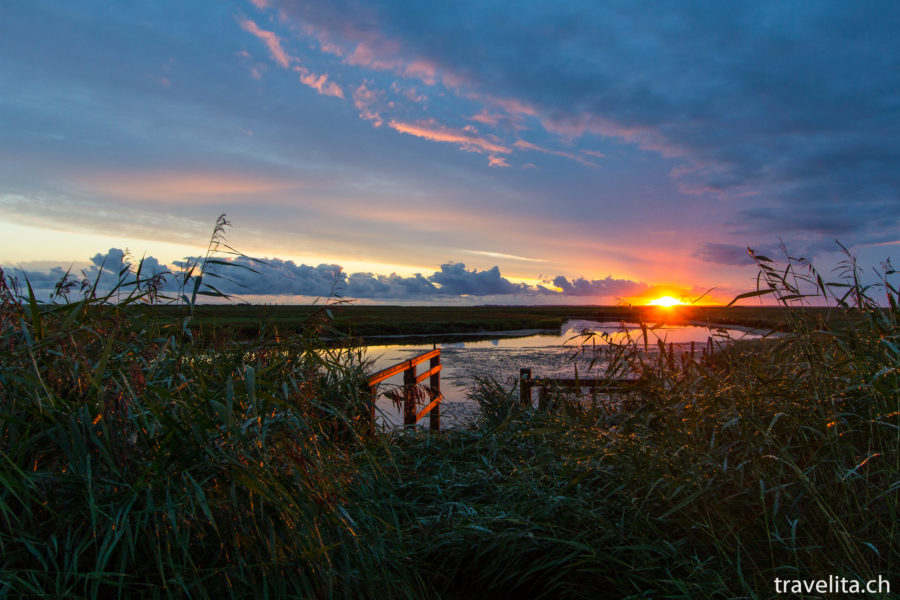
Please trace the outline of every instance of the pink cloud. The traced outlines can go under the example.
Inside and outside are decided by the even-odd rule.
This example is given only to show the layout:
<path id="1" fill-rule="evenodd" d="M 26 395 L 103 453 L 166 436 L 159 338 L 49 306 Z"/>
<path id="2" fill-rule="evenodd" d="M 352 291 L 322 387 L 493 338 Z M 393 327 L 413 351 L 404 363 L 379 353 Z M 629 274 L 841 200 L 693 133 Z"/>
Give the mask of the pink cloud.
<path id="1" fill-rule="evenodd" d="M 489 167 L 509 167 L 509 165 L 504 157 L 499 157 L 492 154 L 489 157 Z"/>
<path id="2" fill-rule="evenodd" d="M 529 116 L 538 116 L 538 112 L 535 108 L 524 102 L 513 98 L 500 98 L 488 95 L 484 97 L 485 101 L 501 108 L 508 113 L 512 115 L 519 114 Z"/>
<path id="3" fill-rule="evenodd" d="M 306 69 L 302 67 L 293 67 L 300 75 L 300 82 L 316 90 L 319 94 L 334 97 L 343 98 L 344 96 L 342 89 L 336 83 L 329 81 L 327 74 L 321 74 L 317 75 L 310 72 Z"/>
<path id="4" fill-rule="evenodd" d="M 437 142 L 457 144 L 461 149 L 469 152 L 507 154 L 513 151 L 509 148 L 461 130 L 457 130 L 440 125 L 433 119 L 411 123 L 404 123 L 392 120 L 387 124 L 393 129 L 399 132 Z"/>
<path id="5" fill-rule="evenodd" d="M 483 109 L 479 114 L 469 117 L 469 120 L 475 121 L 484 124 L 493 126 L 497 125 L 499 121 L 503 118 L 502 115 L 494 113 L 489 113 L 487 109 Z"/>
<path id="6" fill-rule="evenodd" d="M 551 155 L 559 156 L 567 158 L 588 166 L 594 167 L 599 166 L 594 163 L 581 156 L 568 152 L 557 150 L 548 149 L 520 139 L 513 144 L 514 147 L 524 150 L 535 151 Z"/>
<path id="7" fill-rule="evenodd" d="M 316 39 L 322 51 L 342 58 L 344 63 L 352 66 L 363 67 L 381 71 L 391 71 L 405 78 L 417 78 L 427 85 L 435 85 L 438 68 L 433 61 L 418 57 L 406 58 L 401 55 L 403 49 L 398 41 L 386 38 L 379 33 L 371 31 L 363 31 L 354 27 L 350 22 L 338 24 L 330 28 L 306 24 L 300 30 L 305 34 Z"/>
<path id="8" fill-rule="evenodd" d="M 376 40 L 375 43 L 369 42 L 360 42 L 349 56 L 346 57 L 345 62 L 352 66 L 359 66 L 371 68 L 377 70 L 398 70 L 402 66 L 402 61 L 394 58 L 387 58 L 386 55 L 391 55 L 396 53 L 397 49 L 397 44 L 388 42 Z"/>
<path id="9" fill-rule="evenodd" d="M 409 77 L 414 77 L 418 78 L 428 85 L 434 85 L 437 68 L 433 62 L 419 59 L 413 61 L 404 67 L 403 72 L 404 76 Z"/>
<path id="10" fill-rule="evenodd" d="M 407 88 L 401 87 L 396 81 L 391 84 L 390 89 L 396 93 L 415 103 L 425 103 L 428 101 L 428 97 L 423 94 L 419 94 L 414 87 Z"/>
<path id="11" fill-rule="evenodd" d="M 274 60 L 282 67 L 288 68 L 292 59 L 283 49 L 279 38 L 274 32 L 262 30 L 251 19 L 238 19 L 239 25 L 246 31 L 254 35 L 263 41 L 268 48 Z"/>
<path id="12" fill-rule="evenodd" d="M 660 132 L 651 127 L 628 127 L 606 119 L 587 114 L 581 114 L 562 118 L 553 118 L 541 117 L 541 123 L 545 130 L 568 140 L 573 140 L 587 133 L 607 137 L 618 138 L 626 142 L 637 145 L 640 149 L 657 151 L 666 158 L 680 157 L 684 155 L 684 150 L 664 140 Z"/>
<path id="13" fill-rule="evenodd" d="M 222 202 L 223 197 L 263 194 L 289 189 L 297 186 L 297 182 L 251 174 L 225 173 L 217 171 L 203 171 L 153 170 L 147 171 L 96 173 L 88 175 L 79 175 L 76 182 L 79 186 L 91 192 L 111 195 L 126 199 L 145 200 L 150 199 L 161 202 L 181 202 L 187 200 L 200 204 Z"/>
<path id="14" fill-rule="evenodd" d="M 381 116 L 373 107 L 378 102 L 378 96 L 377 92 L 368 88 L 365 81 L 354 91 L 353 98 L 355 107 L 360 111 L 360 117 L 366 120 L 373 121 L 374 127 L 380 127 L 383 123 Z"/>
<path id="15" fill-rule="evenodd" d="M 526 150 L 533 150 L 542 152 L 546 152 L 546 150 L 536 145 L 526 141 L 522 140 L 517 140 L 513 145 L 518 148 Z"/>
<path id="16" fill-rule="evenodd" d="M 268 0 L 250 0 L 251 3 L 261 10 L 267 7 L 268 3 Z"/>

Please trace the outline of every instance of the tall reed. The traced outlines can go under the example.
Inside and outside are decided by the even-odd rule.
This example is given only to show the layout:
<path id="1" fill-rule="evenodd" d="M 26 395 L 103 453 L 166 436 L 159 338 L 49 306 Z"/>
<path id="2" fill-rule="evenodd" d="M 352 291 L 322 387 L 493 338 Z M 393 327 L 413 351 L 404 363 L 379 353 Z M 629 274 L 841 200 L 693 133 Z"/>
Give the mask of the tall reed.
<path id="1" fill-rule="evenodd" d="M 899 587 L 898 496 L 900 489 L 900 299 L 888 265 L 878 288 L 865 286 L 849 253 L 839 281 L 828 283 L 803 260 L 780 265 L 759 255 L 759 295 L 770 295 L 784 306 L 793 331 L 784 337 L 730 344 L 706 360 L 694 361 L 646 350 L 642 338 L 585 348 L 611 376 L 638 375 L 638 387 L 621 402 L 576 406 L 559 394 L 545 411 L 518 405 L 517 391 L 489 379 L 476 383 L 471 396 L 484 408 L 476 428 L 438 433 L 407 431 L 371 433 L 367 400 L 360 392 L 367 367 L 357 351 L 327 347 L 320 338 L 329 316 L 324 309 L 291 336 L 263 327 L 254 340 L 196 332 L 192 309 L 203 296 L 223 297 L 211 273 L 226 277 L 225 219 L 218 221 L 207 253 L 179 274 L 181 314 L 155 311 L 166 290 L 138 264 L 123 266 L 111 291 L 63 280 L 52 303 L 39 304 L 27 281 L 16 290 L 0 275 L 0 596 L 107 597 L 513 598 L 774 598 L 774 578 L 815 580 L 831 575 L 863 580 L 886 577 Z M 811 294 L 832 304 L 831 315 L 803 309 Z M 887 295 L 887 307 L 874 302 L 875 293 Z"/>
<path id="2" fill-rule="evenodd" d="M 900 547 L 897 540 L 900 492 L 900 344 L 898 293 L 887 267 L 878 288 L 865 288 L 849 254 L 840 280 L 828 284 L 804 261 L 790 259 L 782 267 L 759 255 L 760 292 L 774 297 L 784 308 L 793 332 L 783 337 L 730 344 L 705 361 L 683 360 L 664 351 L 645 353 L 642 339 L 627 340 L 620 346 L 602 346 L 602 363 L 640 375 L 637 388 L 625 401 L 596 410 L 589 404 L 573 411 L 569 399 L 556 395 L 547 411 L 517 405 L 517 393 L 489 379 L 479 383 L 472 395 L 484 408 L 481 429 L 435 438 L 402 437 L 388 457 L 397 467 L 399 498 L 417 518 L 405 527 L 404 551 L 415 557 L 419 572 L 433 573 L 434 590 L 443 597 L 646 598 L 776 597 L 775 578 L 813 581 L 833 576 L 861 582 L 886 577 L 897 591 Z M 832 315 L 803 309 L 811 294 L 832 302 Z M 871 292 L 887 294 L 887 308 L 876 305 Z"/>
<path id="3" fill-rule="evenodd" d="M 227 221 L 218 220 L 207 255 L 180 273 L 184 318 L 164 319 L 152 309 L 159 299 L 160 279 L 143 274 L 143 262 L 123 265 L 111 290 L 99 290 L 100 278 L 85 287 L 79 300 L 61 303 L 76 287 L 63 280 L 52 303 L 39 304 L 27 280 L 21 296 L 0 276 L 0 579 L 0 595 L 113 597 L 186 595 L 245 597 L 249 594 L 325 596 L 350 583 L 333 561 L 354 544 L 355 528 L 341 504 L 357 472 L 353 462 L 368 413 L 359 391 L 365 365 L 354 351 L 326 348 L 318 339 L 321 323 L 311 319 L 298 335 L 287 337 L 264 331 L 250 342 L 220 338 L 215 345 L 202 343 L 193 335 L 190 314 L 200 295 L 226 297 L 211 284 L 211 266 L 228 267 L 218 254 Z"/>

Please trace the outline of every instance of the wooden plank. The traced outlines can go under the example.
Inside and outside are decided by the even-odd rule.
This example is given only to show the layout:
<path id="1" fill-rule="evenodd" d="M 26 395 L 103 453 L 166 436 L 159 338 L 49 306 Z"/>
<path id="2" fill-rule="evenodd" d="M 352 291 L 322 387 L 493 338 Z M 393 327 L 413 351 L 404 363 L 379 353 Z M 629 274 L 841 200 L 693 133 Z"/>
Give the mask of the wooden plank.
<path id="1" fill-rule="evenodd" d="M 427 371 L 420 374 L 416 376 L 416 384 L 420 383 L 426 379 L 428 379 L 433 375 L 437 374 L 442 370 L 442 366 L 439 364 L 431 368 Z"/>
<path id="2" fill-rule="evenodd" d="M 416 418 L 417 423 L 420 420 L 427 414 L 434 409 L 439 407 L 440 402 L 444 399 L 442 395 L 439 395 L 433 400 L 419 412 L 417 413 Z"/>
<path id="3" fill-rule="evenodd" d="M 406 370 L 412 366 L 409 360 L 407 360 L 382 370 L 369 377 L 368 382 L 369 386 L 373 386 L 390 377 Z"/>
<path id="4" fill-rule="evenodd" d="M 440 355 L 440 349 L 435 348 L 431 351 L 429 351 L 411 359 L 410 360 L 411 364 L 416 365 L 432 358 Z"/>
<path id="5" fill-rule="evenodd" d="M 440 349 L 435 349 L 421 355 L 386 368 L 377 372 L 369 377 L 368 381 L 369 387 L 373 386 L 390 377 L 406 370 L 420 363 L 440 355 Z"/>

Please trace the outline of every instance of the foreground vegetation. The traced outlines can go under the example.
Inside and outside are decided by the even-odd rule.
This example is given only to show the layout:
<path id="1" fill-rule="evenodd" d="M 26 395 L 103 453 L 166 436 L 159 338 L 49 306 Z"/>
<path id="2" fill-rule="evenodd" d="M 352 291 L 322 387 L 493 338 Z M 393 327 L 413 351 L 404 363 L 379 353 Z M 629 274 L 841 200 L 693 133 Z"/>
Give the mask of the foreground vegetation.
<path id="1" fill-rule="evenodd" d="M 637 374 L 640 386 L 620 403 L 578 404 L 558 395 L 545 412 L 518 405 L 516 390 L 492 380 L 479 381 L 472 394 L 484 410 L 475 428 L 441 433 L 372 432 L 360 386 L 367 368 L 352 349 L 329 349 L 320 340 L 330 318 L 325 308 L 307 316 L 294 335 L 259 329 L 256 336 L 198 344 L 191 315 L 204 285 L 205 262 L 186 278 L 180 318 L 153 309 L 155 281 L 122 272 L 118 304 L 94 289 L 77 302 L 42 305 L 0 283 L 0 596 L 145 597 L 555 598 L 774 597 L 774 579 L 887 579 L 900 588 L 898 531 L 900 488 L 900 329 L 897 290 L 884 280 L 890 309 L 877 308 L 858 281 L 851 261 L 840 288 L 761 258 L 762 288 L 792 306 L 806 284 L 831 297 L 840 327 L 802 308 L 784 312 L 793 334 L 777 340 L 735 345 L 701 364 L 643 350 L 642 342 L 595 346 L 605 375 Z"/>

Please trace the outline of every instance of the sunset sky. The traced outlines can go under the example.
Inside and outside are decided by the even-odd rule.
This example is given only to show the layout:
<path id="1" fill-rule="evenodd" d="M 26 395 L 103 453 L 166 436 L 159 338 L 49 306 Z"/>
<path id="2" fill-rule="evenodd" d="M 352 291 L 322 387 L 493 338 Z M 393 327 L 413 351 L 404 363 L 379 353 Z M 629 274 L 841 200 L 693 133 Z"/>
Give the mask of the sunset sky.
<path id="1" fill-rule="evenodd" d="M 490 0 L 442 2 L 360 2 L 345 0 L 65 1 L 11 0 L 0 7 L 0 266 L 25 270 L 37 280 L 52 266 L 94 269 L 103 256 L 124 248 L 165 265 L 202 252 L 218 214 L 228 213 L 230 243 L 248 255 L 269 259 L 266 281 L 245 280 L 257 293 L 283 301 L 320 295 L 342 267 L 346 295 L 378 301 L 613 303 L 619 298 L 696 295 L 714 286 L 713 298 L 724 301 L 754 286 L 755 271 L 745 247 L 780 256 L 779 241 L 828 270 L 837 258 L 835 238 L 853 250 L 864 264 L 875 266 L 900 250 L 900 10 L 898 2 L 501 2 Z"/>

